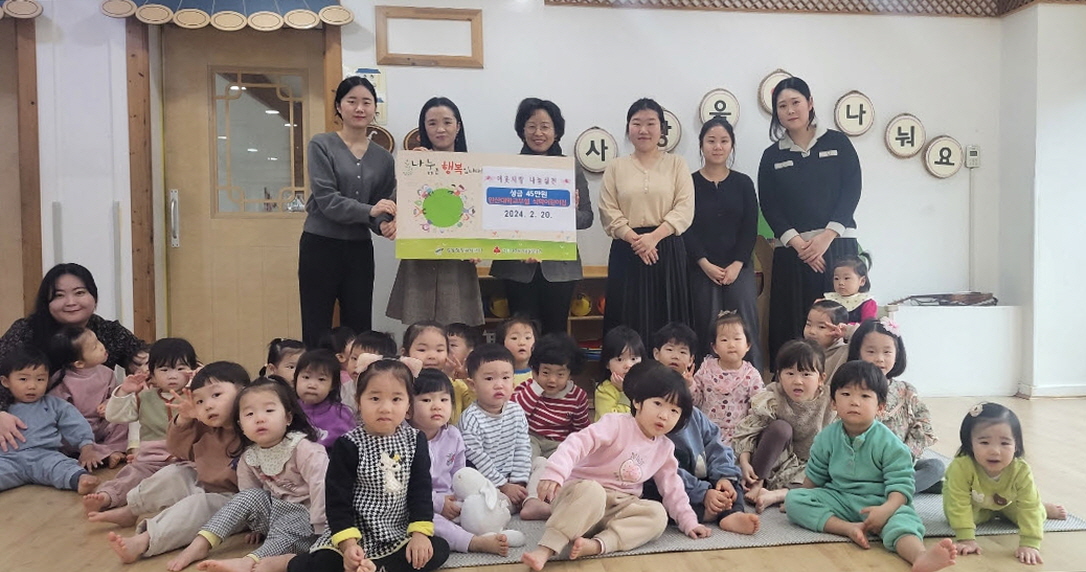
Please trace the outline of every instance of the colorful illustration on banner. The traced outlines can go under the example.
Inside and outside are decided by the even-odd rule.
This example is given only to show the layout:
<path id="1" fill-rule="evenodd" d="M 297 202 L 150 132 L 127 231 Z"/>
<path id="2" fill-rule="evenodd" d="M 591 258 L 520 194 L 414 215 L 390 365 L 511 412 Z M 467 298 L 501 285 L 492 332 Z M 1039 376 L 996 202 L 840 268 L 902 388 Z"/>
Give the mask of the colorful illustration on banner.
<path id="1" fill-rule="evenodd" d="M 428 231 L 435 229 L 444 229 L 461 226 L 475 214 L 475 210 L 464 203 L 464 187 L 460 185 L 449 185 L 436 188 L 426 185 L 418 190 L 419 199 L 414 202 L 413 216 L 426 218 L 421 229 Z"/>

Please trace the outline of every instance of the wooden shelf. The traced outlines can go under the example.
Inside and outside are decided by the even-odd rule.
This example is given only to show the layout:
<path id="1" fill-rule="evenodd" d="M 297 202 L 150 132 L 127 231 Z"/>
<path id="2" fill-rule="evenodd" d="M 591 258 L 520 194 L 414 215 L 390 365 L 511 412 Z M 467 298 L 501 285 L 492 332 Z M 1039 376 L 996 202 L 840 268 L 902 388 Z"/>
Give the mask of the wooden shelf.
<path id="1" fill-rule="evenodd" d="M 596 321 L 601 320 L 605 317 L 601 315 L 572 316 L 572 315 L 567 318 L 570 321 Z"/>

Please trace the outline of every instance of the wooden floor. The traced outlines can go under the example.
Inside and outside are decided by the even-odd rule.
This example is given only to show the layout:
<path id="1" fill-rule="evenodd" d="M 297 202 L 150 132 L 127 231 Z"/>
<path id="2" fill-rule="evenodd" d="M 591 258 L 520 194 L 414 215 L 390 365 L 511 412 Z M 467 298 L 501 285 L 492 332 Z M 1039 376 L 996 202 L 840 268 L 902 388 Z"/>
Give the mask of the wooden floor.
<path id="1" fill-rule="evenodd" d="M 104 542 L 109 526 L 87 523 L 81 516 L 77 494 L 39 487 L 25 487 L 0 494 L 0 572 L 52 572 L 57 570 L 120 571 L 138 572 L 164 570 L 169 554 L 128 566 L 122 566 Z M 906 564 L 877 545 L 867 552 L 849 544 L 818 544 L 812 545 L 678 553 L 597 559 L 572 563 L 556 562 L 547 568 L 556 572 L 629 572 L 671 570 L 705 572 L 738 569 L 749 572 L 776 570 L 832 570 L 849 571 L 872 570 L 906 570 Z M 1027 455 L 1045 501 L 1063 503 L 1071 512 L 1086 516 L 1086 399 L 1042 399 L 1030 401 L 1011 398 L 995 398 L 1018 412 L 1024 427 Z M 1017 546 L 1017 536 L 980 537 L 983 556 L 961 557 L 954 571 L 1053 570 L 1086 570 L 1086 532 L 1049 533 L 1041 549 L 1046 563 L 1032 568 L 1017 563 L 1012 554 Z M 979 399 L 971 398 L 939 398 L 926 400 L 933 413 L 937 433 L 942 439 L 934 449 L 951 457 L 958 446 L 957 433 L 962 416 Z M 243 555 L 247 549 L 236 536 L 215 553 L 224 556 Z M 461 569 L 465 572 L 524 572 L 524 565 Z"/>

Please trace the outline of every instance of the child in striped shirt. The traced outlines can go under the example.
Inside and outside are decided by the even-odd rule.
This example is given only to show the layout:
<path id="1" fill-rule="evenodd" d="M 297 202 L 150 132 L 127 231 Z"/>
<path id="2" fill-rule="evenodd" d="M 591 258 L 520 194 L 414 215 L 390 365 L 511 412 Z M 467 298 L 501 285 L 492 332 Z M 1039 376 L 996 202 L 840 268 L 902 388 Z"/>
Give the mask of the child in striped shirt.
<path id="1" fill-rule="evenodd" d="M 529 439 L 528 422 L 523 409 L 510 399 L 513 393 L 514 357 L 508 349 L 498 344 L 485 344 L 476 348 L 466 359 L 470 386 L 476 394 L 476 401 L 462 413 L 459 424 L 465 445 L 467 461 L 492 482 L 510 500 L 510 505 L 519 509 L 527 496 L 526 487 L 531 469 L 531 443 Z"/>
<path id="2" fill-rule="evenodd" d="M 580 373 L 585 358 L 578 345 L 567 333 L 553 333 L 541 338 L 532 352 L 530 363 L 533 373 L 533 380 L 520 385 L 514 390 L 512 398 L 526 413 L 532 450 L 533 467 L 528 486 L 528 494 L 521 511 L 521 518 L 525 520 L 540 520 L 550 516 L 550 506 L 538 498 L 536 489 L 541 474 L 546 465 L 546 460 L 570 434 L 589 426 L 587 393 L 574 384 L 571 376 Z"/>

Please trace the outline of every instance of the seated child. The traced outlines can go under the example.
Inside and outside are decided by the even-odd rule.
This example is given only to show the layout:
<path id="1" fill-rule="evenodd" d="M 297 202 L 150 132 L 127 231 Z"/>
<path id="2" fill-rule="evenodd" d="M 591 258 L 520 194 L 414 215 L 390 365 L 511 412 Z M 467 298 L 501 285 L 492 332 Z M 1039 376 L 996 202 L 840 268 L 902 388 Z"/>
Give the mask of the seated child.
<path id="1" fill-rule="evenodd" d="M 849 346 L 844 340 L 847 327 L 847 311 L 840 304 L 827 300 L 818 300 L 813 303 L 806 320 L 804 330 L 804 338 L 815 342 L 822 348 L 825 355 L 824 363 L 826 379 L 830 379 L 836 368 L 848 360 Z"/>
<path id="2" fill-rule="evenodd" d="M 454 520 L 459 517 L 461 507 L 453 494 L 452 486 L 455 473 L 466 466 L 465 447 L 460 431 L 450 423 L 450 414 L 453 409 L 453 388 L 448 376 L 438 369 L 424 368 L 415 380 L 414 396 L 409 422 L 427 437 L 430 456 L 435 535 L 446 540 L 453 551 L 464 553 L 469 552 L 482 552 L 507 556 L 509 546 L 505 534 L 494 534 L 478 536 L 464 530 Z"/>
<path id="3" fill-rule="evenodd" d="M 691 506 L 701 522 L 716 522 L 723 530 L 744 534 L 753 534 L 761 527 L 758 515 L 745 513 L 742 474 L 736 463 L 735 456 L 731 448 L 722 443 L 719 428 L 703 413 L 695 408 L 685 426 L 667 434 L 674 445 L 674 454 L 678 463 L 678 471 Z M 655 370 L 667 367 L 653 361 L 648 363 L 649 367 L 636 369 L 637 375 L 628 376 L 625 386 L 629 392 L 638 393 L 634 386 L 640 383 L 653 383 L 667 376 Z M 648 481 L 645 485 L 644 498 L 658 500 L 662 498 L 654 483 Z"/>
<path id="4" fill-rule="evenodd" d="M 662 437 L 681 428 L 687 421 L 693 408 L 688 388 L 680 375 L 665 368 L 653 368 L 647 362 L 632 367 L 628 377 L 636 379 L 643 369 L 653 378 L 628 386 L 633 415 L 615 413 L 606 415 L 598 422 L 568 437 L 549 459 L 539 486 L 540 499 L 551 502 L 553 512 L 546 524 L 546 529 L 537 547 L 522 556 L 522 562 L 539 572 L 551 557 L 571 543 L 569 559 L 634 549 L 660 536 L 666 530 L 669 514 L 686 535 L 694 539 L 709 537 L 711 530 L 700 524 L 684 493 L 671 441 Z M 641 499 L 642 485 L 649 479 L 654 480 L 664 500 L 663 505 L 656 501 Z M 583 536 L 594 531 L 593 537 Z"/>
<path id="5" fill-rule="evenodd" d="M 429 452 L 425 435 L 405 422 L 414 394 L 414 379 L 407 366 L 398 360 L 382 359 L 371 364 L 358 378 L 357 399 L 362 423 L 334 443 L 330 457 L 326 483 L 328 529 L 315 541 L 310 552 L 295 556 L 288 565 L 288 572 L 398 571 L 418 570 L 428 572 L 441 567 L 449 555 L 449 543 L 434 534 Z"/>
<path id="6" fill-rule="evenodd" d="M 328 465 L 328 456 L 325 448 L 316 442 L 316 432 L 309 423 L 292 389 L 278 376 L 274 378 L 261 377 L 240 391 L 237 397 L 234 417 L 235 431 L 242 437 L 237 471 L 239 492 L 205 524 L 188 547 L 168 563 L 167 569 L 176 572 L 208 556 L 211 550 L 231 535 L 246 528 L 264 537 L 264 543 L 245 557 L 218 561 L 213 560 L 201 565 L 200 569 L 217 571 L 254 570 L 259 562 L 261 571 L 284 570 L 294 554 L 308 552 L 316 538 L 326 529 L 324 484 Z"/>
<path id="7" fill-rule="evenodd" d="M 509 498 L 511 506 L 518 510 L 528 495 L 526 487 L 532 467 L 531 446 L 527 419 L 522 408 L 510 399 L 513 392 L 513 355 L 509 350 L 499 344 L 482 344 L 468 356 L 467 367 L 471 386 L 477 397 L 476 401 L 465 409 L 459 425 L 465 445 L 467 461 Z"/>
<path id="8" fill-rule="evenodd" d="M 357 414 L 356 401 L 356 379 L 367 366 L 381 357 L 394 358 L 399 355 L 396 342 L 390 334 L 371 330 L 357 334 L 350 343 L 348 363 L 349 380 L 340 386 L 341 402 L 348 406 L 353 413 Z M 358 361 L 366 355 L 361 365 Z"/>
<path id="9" fill-rule="evenodd" d="M 877 367 L 865 362 L 852 361 L 838 369 L 830 384 L 831 402 L 839 418 L 816 436 L 812 444 L 803 487 L 789 491 L 785 500 L 789 520 L 807 529 L 844 536 L 865 549 L 869 548 L 868 533 L 879 534 L 885 547 L 911 564 L 913 572 L 931 572 L 955 564 L 957 551 L 952 540 L 944 539 L 926 549 L 923 541 L 925 527 L 911 504 L 914 489 L 912 457 L 903 442 L 875 418 L 886 403 L 887 381 Z"/>
<path id="10" fill-rule="evenodd" d="M 1022 458 L 1024 447 L 1020 421 L 1012 410 L 995 403 L 982 403 L 973 407 L 963 420 L 960 431 L 961 445 L 955 458 L 946 471 L 946 481 L 942 491 L 944 511 L 950 526 L 955 530 L 955 545 L 959 554 L 981 554 L 981 549 L 975 541 L 976 525 L 1001 516 L 1019 526 L 1019 545 L 1014 556 L 1024 564 L 1043 564 L 1039 548 L 1046 518 L 1066 518 L 1066 511 L 1061 507 L 1042 503 L 1029 465 Z"/>
<path id="11" fill-rule="evenodd" d="M 690 327 L 679 322 L 670 322 L 653 334 L 653 358 L 657 361 L 680 373 L 687 382 L 688 386 L 692 388 L 695 359 L 694 353 L 697 346 L 697 335 Z"/>
<path id="12" fill-rule="evenodd" d="M 96 452 L 109 468 L 115 468 L 125 460 L 128 442 L 128 426 L 124 423 L 113 423 L 104 418 L 106 403 L 113 388 L 115 377 L 113 369 L 104 366 L 109 354 L 92 330 L 79 326 L 68 325 L 56 332 L 50 342 L 50 358 L 53 364 L 60 366 L 52 381 L 49 395 L 57 397 L 75 406 L 89 423 L 94 434 Z"/>
<path id="13" fill-rule="evenodd" d="M 514 387 L 531 380 L 532 371 L 529 363 L 539 328 L 534 320 L 522 315 L 517 315 L 503 321 L 496 330 L 496 342 L 506 347 L 514 357 Z"/>
<path id="14" fill-rule="evenodd" d="M 355 377 L 349 366 L 353 340 L 357 334 L 348 326 L 339 326 L 332 329 L 323 335 L 319 341 L 318 348 L 331 351 L 337 359 L 340 365 L 339 375 L 340 379 L 340 387 L 350 384 Z"/>
<path id="15" fill-rule="evenodd" d="M 267 360 L 265 365 L 260 371 L 259 375 L 263 377 L 275 375 L 285 380 L 292 385 L 295 377 L 296 366 L 301 356 L 306 350 L 305 346 L 301 341 L 284 338 L 275 338 L 269 343 Z"/>
<path id="16" fill-rule="evenodd" d="M 483 338 L 478 329 L 461 322 L 446 325 L 446 332 L 448 340 L 449 366 L 445 371 L 452 381 L 454 392 L 454 424 L 458 422 L 459 417 L 467 406 L 474 402 L 475 397 L 468 386 L 467 379 L 466 360 L 468 355 L 477 347 L 483 343 Z"/>
<path id="17" fill-rule="evenodd" d="M 129 376 L 114 390 L 105 407 L 105 419 L 117 423 L 138 423 L 138 448 L 135 457 L 110 480 L 100 485 L 95 492 L 84 496 L 83 505 L 90 521 L 104 520 L 100 511 L 129 505 L 129 495 L 141 482 L 161 469 L 178 461 L 166 448 L 167 429 L 174 415 L 167 407 L 189 383 L 198 364 L 195 350 L 189 342 L 180 338 L 164 338 L 155 342 L 149 349 L 146 373 L 137 372 Z"/>
<path id="18" fill-rule="evenodd" d="M 738 425 L 731 445 L 740 456 L 740 465 L 747 490 L 746 500 L 755 503 L 759 512 L 772 505 L 783 501 L 788 487 L 797 486 L 801 483 L 811 444 L 816 434 L 832 421 L 834 414 L 824 380 L 822 349 L 810 340 L 791 340 L 781 347 L 777 356 L 777 379 L 752 399 L 750 412 Z"/>
<path id="19" fill-rule="evenodd" d="M 529 479 L 528 494 L 521 511 L 521 518 L 525 520 L 540 520 L 550 515 L 550 507 L 538 498 L 536 489 L 545 461 L 568 435 L 589 426 L 587 393 L 573 382 L 572 376 L 580 373 L 584 362 L 583 352 L 574 340 L 566 333 L 552 333 L 544 336 L 537 342 L 530 358 L 530 364 L 533 371 L 533 380 L 517 386 L 513 393 L 512 400 L 522 407 L 527 418 L 532 449 L 533 470 Z"/>
<path id="20" fill-rule="evenodd" d="M 886 317 L 879 320 L 866 320 L 855 330 L 849 345 L 849 360 L 862 360 L 873 364 L 879 368 L 888 380 L 886 407 L 879 411 L 878 420 L 900 438 L 911 451 L 914 462 L 916 492 L 939 492 L 945 467 L 941 460 L 933 458 L 921 459 L 924 450 L 934 444 L 936 440 L 930 412 L 919 396 L 915 387 L 899 378 L 906 368 L 906 355 L 903 339 L 897 326 Z"/>
<path id="21" fill-rule="evenodd" d="M 714 335 L 711 347 L 713 353 L 706 356 L 693 378 L 692 393 L 695 405 L 719 427 L 721 439 L 725 445 L 730 445 L 735 426 L 749 413 L 751 397 L 764 389 L 761 375 L 752 364 L 744 359 L 751 347 L 750 331 L 740 315 L 734 312 L 722 312 L 714 322 Z"/>
<path id="22" fill-rule="evenodd" d="M 594 395 L 595 422 L 608 413 L 630 413 L 630 403 L 623 390 L 625 376 L 631 368 L 645 358 L 645 347 L 638 333 L 627 326 L 620 325 L 613 328 L 604 336 L 601 349 L 600 362 L 604 367 L 604 376 L 597 386 Z"/>
<path id="23" fill-rule="evenodd" d="M 326 447 L 331 447 L 334 441 L 357 426 L 356 415 L 340 401 L 341 397 L 339 371 L 339 364 L 336 356 L 327 350 L 319 349 L 303 353 L 296 367 L 294 385 L 301 408 L 316 431 L 318 443 Z"/>
<path id="24" fill-rule="evenodd" d="M 48 361 L 38 350 L 22 347 L 11 350 L 0 365 L 0 392 L 6 393 L 6 402 L 12 403 L 8 411 L 27 425 L 23 432 L 25 439 L 18 447 L 0 451 L 0 492 L 27 484 L 41 484 L 63 490 L 75 490 L 82 494 L 91 493 L 99 481 L 88 472 L 100 463 L 101 457 L 95 447 L 94 436 L 87 421 L 73 405 L 57 397 L 45 394 L 49 378 Z M 78 461 L 59 452 L 63 441 L 76 446 L 80 452 Z"/>
<path id="25" fill-rule="evenodd" d="M 243 367 L 236 363 L 221 361 L 207 364 L 194 375 L 190 386 L 169 407 L 177 413 L 166 432 L 167 449 L 175 456 L 190 463 L 169 465 L 143 481 L 128 494 L 129 505 L 100 513 L 100 520 L 126 527 L 135 525 L 140 514 L 158 514 L 139 523 L 134 536 L 125 538 L 111 531 L 107 539 L 123 563 L 133 563 L 141 558 L 154 556 L 183 547 L 217 511 L 224 506 L 237 491 L 237 478 L 233 455 L 239 450 L 240 444 L 233 422 L 234 403 L 237 393 L 249 383 L 249 376 Z"/>
<path id="26" fill-rule="evenodd" d="M 447 376 L 455 367 L 449 349 L 449 338 L 446 333 L 445 327 L 435 321 L 420 321 L 413 324 L 407 328 L 403 336 L 402 354 L 410 367 L 427 368 L 433 368 L 445 371 Z M 462 405 L 454 404 L 452 412 L 451 424 L 458 423 L 462 410 Z M 418 360 L 415 364 L 409 363 L 413 360 Z"/>
<path id="27" fill-rule="evenodd" d="M 834 291 L 825 293 L 824 298 L 842 305 L 848 313 L 847 324 L 856 325 L 868 319 L 873 319 L 877 317 L 878 305 L 869 293 L 871 286 L 866 263 L 857 256 L 845 256 L 837 259 L 832 270 Z"/>

